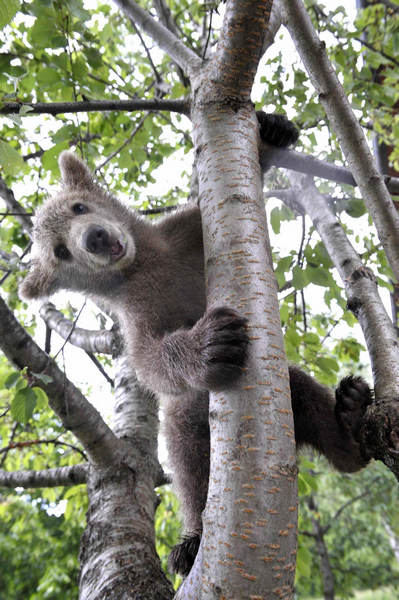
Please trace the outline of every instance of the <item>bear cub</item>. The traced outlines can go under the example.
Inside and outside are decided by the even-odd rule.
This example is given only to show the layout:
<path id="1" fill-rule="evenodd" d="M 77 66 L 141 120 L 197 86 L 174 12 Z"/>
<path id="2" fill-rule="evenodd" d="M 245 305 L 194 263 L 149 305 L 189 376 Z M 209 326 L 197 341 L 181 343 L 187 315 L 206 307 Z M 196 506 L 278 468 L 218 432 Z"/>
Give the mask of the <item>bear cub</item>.
<path id="1" fill-rule="evenodd" d="M 231 386 L 240 376 L 246 357 L 248 338 L 246 319 L 229 307 L 206 308 L 201 218 L 198 207 L 190 205 L 156 221 L 147 221 L 100 187 L 85 164 L 70 152 L 63 152 L 58 158 L 63 182 L 60 192 L 45 203 L 36 215 L 33 238 L 33 255 L 30 271 L 20 289 L 26 299 L 47 296 L 61 289 L 80 291 L 109 307 L 119 320 L 127 351 L 139 379 L 160 397 L 165 412 L 165 433 L 175 489 L 181 504 L 184 521 L 185 538 L 171 553 L 171 567 L 186 576 L 196 556 L 202 528 L 201 515 L 206 503 L 209 472 L 210 438 L 208 420 L 208 392 Z M 357 438 L 362 417 L 372 397 L 368 386 L 360 377 L 349 377 L 341 381 L 335 395 L 294 365 L 289 370 L 296 440 L 297 446 L 307 444 L 326 456 L 335 467 L 342 471 L 356 471 L 367 464 L 368 458 L 362 455 Z M 262 140 L 281 146 L 287 146 L 295 141 L 298 134 L 294 126 L 283 117 L 258 113 Z"/>

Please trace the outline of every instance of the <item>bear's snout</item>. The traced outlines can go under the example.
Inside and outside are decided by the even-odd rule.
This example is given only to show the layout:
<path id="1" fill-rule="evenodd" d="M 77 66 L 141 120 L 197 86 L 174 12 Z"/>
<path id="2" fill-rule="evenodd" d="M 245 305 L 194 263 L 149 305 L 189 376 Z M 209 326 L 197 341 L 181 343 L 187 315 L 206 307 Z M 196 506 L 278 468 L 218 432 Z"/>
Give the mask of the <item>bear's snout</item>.
<path id="1" fill-rule="evenodd" d="M 102 226 L 96 225 L 91 225 L 85 232 L 83 236 L 83 243 L 86 250 L 91 253 L 95 254 L 99 254 L 104 253 L 109 251 L 111 243 L 109 234 Z"/>

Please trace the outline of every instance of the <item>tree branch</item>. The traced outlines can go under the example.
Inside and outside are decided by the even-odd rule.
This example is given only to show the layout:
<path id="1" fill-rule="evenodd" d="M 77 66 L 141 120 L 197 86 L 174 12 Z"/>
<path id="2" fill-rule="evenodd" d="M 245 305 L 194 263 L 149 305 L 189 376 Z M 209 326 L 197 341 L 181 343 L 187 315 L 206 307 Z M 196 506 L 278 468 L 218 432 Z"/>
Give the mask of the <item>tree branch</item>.
<path id="1" fill-rule="evenodd" d="M 45 390 L 49 398 L 49 404 L 61 420 L 66 429 L 71 430 L 84 447 L 93 462 L 111 464 L 118 461 L 121 453 L 121 443 L 104 421 L 96 409 L 92 406 L 75 386 L 69 381 L 51 358 L 41 350 L 15 318 L 2 298 L 0 296 L 0 345 L 7 358 L 20 369 L 27 367 L 31 373 L 33 378 L 35 374 L 45 374 L 52 378 L 50 383 L 46 384 L 41 380 L 35 377 L 35 385 Z"/>
<path id="2" fill-rule="evenodd" d="M 77 327 L 75 327 L 71 333 L 74 324 L 62 314 L 50 301 L 41 306 L 40 310 L 40 314 L 43 319 L 50 328 L 55 331 L 65 340 L 69 335 L 69 341 L 74 345 L 88 352 L 107 354 L 113 354 L 114 338 L 114 332 L 107 330 L 92 331 Z"/>
<path id="3" fill-rule="evenodd" d="M 342 147 L 352 173 L 360 189 L 369 212 L 372 217 L 393 272 L 399 281 L 399 215 L 394 206 L 392 199 L 378 170 L 362 130 L 349 104 L 347 97 L 329 60 L 325 48 L 325 44 L 318 38 L 308 14 L 301 0 L 280 0 L 283 10 L 283 18 L 316 91 Z"/>
<path id="4" fill-rule="evenodd" d="M 114 332 L 107 330 L 90 331 L 75 326 L 76 320 L 72 322 L 63 315 L 52 303 L 48 302 L 40 307 L 40 314 L 48 327 L 52 330 L 56 331 L 63 339 L 84 350 L 90 359 L 112 387 L 114 386 L 114 382 L 108 375 L 103 366 L 95 356 L 94 353 L 113 354 L 115 349 L 115 336 Z"/>
<path id="5" fill-rule="evenodd" d="M 38 114 L 48 114 L 55 115 L 65 113 L 93 112 L 114 111 L 134 111 L 139 110 L 176 112 L 182 114 L 188 115 L 188 103 L 184 100 L 143 100 L 136 99 L 132 100 L 88 100 L 77 102 L 32 103 L 18 102 L 9 102 L 0 108 L 0 114 L 6 114 L 19 113 L 22 107 L 27 107 L 31 110 L 24 112 L 23 116 L 30 116 Z"/>
<path id="6" fill-rule="evenodd" d="M 260 147 L 260 158 L 261 166 L 263 171 L 267 170 L 269 166 L 284 167 L 299 172 L 326 179 L 339 183 L 348 184 L 352 186 L 358 186 L 351 172 L 344 167 L 335 165 L 315 158 L 306 154 L 290 150 L 273 147 L 263 142 Z M 399 178 L 384 176 L 385 183 L 391 194 L 399 194 Z"/>
<path id="7" fill-rule="evenodd" d="M 179 37 L 179 31 L 177 26 L 172 16 L 169 8 L 163 0 L 154 0 L 153 4 L 156 11 L 159 19 L 161 23 L 177 37 Z M 182 83 L 185 87 L 189 87 L 190 83 L 183 70 L 173 61 L 177 69 L 177 73 Z"/>
<path id="8" fill-rule="evenodd" d="M 47 444 L 67 447 L 82 455 L 82 457 L 87 461 L 87 457 L 81 449 L 76 446 L 66 442 L 64 442 L 56 438 L 54 439 L 37 439 L 18 441 L 10 443 L 6 446 L 0 449 L 0 454 L 7 453 L 11 450 L 24 448 L 36 445 Z"/>
<path id="9" fill-rule="evenodd" d="M 238 2 L 231 0 L 227 5 L 216 53 L 212 61 L 211 74 L 215 89 L 214 93 L 233 98 L 241 97 L 249 99 L 253 84 L 254 78 L 260 59 L 267 29 L 266 25 L 269 21 L 272 5 L 272 1 L 258 2 L 254 3 L 253 0 L 242 0 Z"/>
<path id="10" fill-rule="evenodd" d="M 399 348 L 397 342 L 396 332 L 379 296 L 374 275 L 363 264 L 359 256 L 349 241 L 342 227 L 322 195 L 317 189 L 311 178 L 287 173 L 296 194 L 296 201 L 311 218 L 344 284 L 348 301 L 348 307 L 356 314 L 363 331 L 370 356 L 371 364 L 374 376 L 377 398 L 388 398 L 399 397 Z"/>
<path id="11" fill-rule="evenodd" d="M 202 64 L 202 60 L 190 49 L 185 46 L 175 35 L 162 24 L 151 17 L 148 12 L 143 9 L 132 0 L 114 0 L 115 4 L 119 6 L 131 20 L 143 30 L 148 35 L 183 69 L 188 76 L 192 75 L 194 71 L 200 68 Z"/>
<path id="12" fill-rule="evenodd" d="M 350 243 L 342 227 L 311 179 L 305 176 L 300 176 L 287 173 L 296 193 L 296 200 L 311 218 L 344 284 L 348 301 L 348 307 L 356 316 L 362 329 L 369 353 L 375 384 L 376 404 L 369 409 L 366 417 L 363 450 L 370 456 L 381 459 L 399 478 L 399 418 L 396 404 L 399 397 L 399 348 L 395 329 L 378 294 L 375 278 L 371 271 L 363 265 L 361 259 Z"/>
<path id="13" fill-rule="evenodd" d="M 32 228 L 32 221 L 30 217 L 17 201 L 12 190 L 8 187 L 2 177 L 0 175 L 0 197 L 2 197 L 9 211 L 13 213 L 17 221 L 21 224 L 25 231 L 30 232 Z"/>
<path id="14" fill-rule="evenodd" d="M 237 389 L 227 390 L 220 394 L 210 393 L 211 461 L 207 504 L 203 514 L 203 536 L 194 565 L 177 594 L 175 599 L 227 597 L 245 597 L 250 592 L 253 598 L 292 597 L 294 560 L 290 552 L 296 535 L 296 464 L 291 444 L 285 436 L 277 433 L 285 430 L 292 440 L 293 430 L 287 365 L 285 360 L 275 278 L 272 270 L 271 255 L 266 223 L 258 157 L 258 127 L 250 97 L 254 74 L 259 60 L 272 1 L 267 0 L 228 0 L 222 31 L 215 56 L 207 62 L 198 77 L 192 79 L 193 98 L 191 111 L 198 177 L 199 198 L 203 227 L 208 306 L 230 305 L 248 318 L 251 343 L 246 367 Z M 228 554 L 232 541 L 234 535 L 234 561 Z M 276 552 L 269 554 L 270 548 L 278 548 Z"/>
<path id="15" fill-rule="evenodd" d="M 68 466 L 37 471 L 32 470 L 22 471 L 10 471 L 0 470 L 0 487 L 11 488 L 15 488 L 19 487 L 28 488 L 54 487 L 59 486 L 70 486 L 85 483 L 89 466 L 86 464 L 77 464 L 79 465 Z"/>

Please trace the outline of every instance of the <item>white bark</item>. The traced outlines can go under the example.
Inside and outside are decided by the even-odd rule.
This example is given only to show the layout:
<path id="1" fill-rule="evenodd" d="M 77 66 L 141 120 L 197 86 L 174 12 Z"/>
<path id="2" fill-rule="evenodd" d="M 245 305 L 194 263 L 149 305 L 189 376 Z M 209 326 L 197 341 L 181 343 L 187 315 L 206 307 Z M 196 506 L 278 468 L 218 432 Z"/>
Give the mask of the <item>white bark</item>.
<path id="1" fill-rule="evenodd" d="M 152 18 L 149 13 L 136 4 L 133 0 L 113 0 L 117 4 L 134 23 L 137 26 L 154 40 L 162 50 L 163 49 L 190 77 L 195 70 L 201 67 L 202 61 L 193 51 L 188 48 L 168 29 L 161 23 Z"/>
<path id="2" fill-rule="evenodd" d="M 27 367 L 32 374 L 44 374 L 51 377 L 51 383 L 45 384 L 39 379 L 35 379 L 35 385 L 44 389 L 48 395 L 50 405 L 54 411 L 60 418 L 66 429 L 71 430 L 83 446 L 94 463 L 105 463 L 109 464 L 113 461 L 118 461 L 120 446 L 115 435 L 105 423 L 96 409 L 92 406 L 75 386 L 69 381 L 51 358 L 43 352 L 17 321 L 2 298 L 0 298 L 0 336 L 2 349 L 9 360 L 20 368 Z"/>
<path id="3" fill-rule="evenodd" d="M 371 272 L 365 268 L 359 256 L 350 243 L 342 227 L 323 196 L 317 189 L 311 178 L 288 173 L 288 177 L 294 188 L 296 201 L 311 218 L 344 284 L 348 301 L 348 306 L 353 309 L 363 330 L 371 362 L 375 383 L 376 399 L 399 397 L 399 348 L 395 329 L 386 311 L 379 295 L 375 279 Z"/>
<path id="4" fill-rule="evenodd" d="M 396 330 L 380 299 L 374 275 L 362 263 L 360 258 L 351 245 L 342 227 L 315 186 L 311 178 L 289 173 L 289 178 L 294 187 L 296 201 L 311 218 L 326 248 L 344 283 L 348 300 L 348 306 L 354 313 L 358 319 L 363 331 L 370 357 L 374 377 L 376 402 L 368 409 L 362 424 L 361 433 L 362 448 L 366 455 L 381 459 L 399 479 L 399 419 L 398 410 L 399 388 L 399 349 Z"/>
<path id="5" fill-rule="evenodd" d="M 110 354 L 113 352 L 114 338 L 114 332 L 107 330 L 92 331 L 77 327 L 59 311 L 56 308 L 50 301 L 41 306 L 40 310 L 40 314 L 43 319 L 50 328 L 58 333 L 63 339 L 67 339 L 72 344 L 88 352 Z"/>
<path id="6" fill-rule="evenodd" d="M 327 115 L 331 125 L 337 136 L 350 168 L 364 199 L 366 205 L 376 227 L 380 241 L 385 250 L 393 272 L 399 282 L 399 216 L 381 175 L 378 170 L 362 130 L 351 108 L 347 97 L 329 60 L 325 48 L 325 44 L 318 38 L 311 21 L 301 0 L 279 0 L 283 11 L 283 20 L 288 29 Z"/>
<path id="7" fill-rule="evenodd" d="M 327 179 L 339 183 L 344 183 L 353 186 L 358 186 L 350 170 L 342 166 L 337 165 L 322 161 L 311 156 L 292 150 L 282 149 L 270 146 L 271 145 L 262 142 L 260 150 L 260 160 L 262 168 L 266 171 L 269 166 L 284 167 L 299 172 L 308 174 L 315 177 Z M 393 194 L 399 194 L 399 179 L 385 175 L 383 178 L 388 190 Z"/>
<path id="8" fill-rule="evenodd" d="M 80 596 L 82 600 L 98 600 L 106 598 L 125 600 L 137 600 L 152 597 L 161 600 L 171 600 L 173 591 L 162 570 L 155 548 L 154 517 L 156 502 L 154 488 L 158 483 L 160 468 L 157 457 L 158 415 L 155 397 L 140 386 L 127 358 L 123 356 L 116 359 L 115 394 L 115 403 L 113 407 L 113 430 L 124 442 L 125 452 L 118 465 L 91 468 L 87 488 L 90 506 L 87 516 L 87 525 L 82 541 L 80 559 L 81 563 Z"/>
<path id="9" fill-rule="evenodd" d="M 204 532 L 199 557 L 176 597 L 202 599 L 252 597 L 260 600 L 274 597 L 291 598 L 295 568 L 296 528 L 296 460 L 287 365 L 284 354 L 276 285 L 273 272 L 262 193 L 257 147 L 258 127 L 249 98 L 254 75 L 262 49 L 264 28 L 271 6 L 271 1 L 228 1 L 217 52 L 197 79 L 193 80 L 192 118 L 199 180 L 200 207 L 202 212 L 209 305 L 230 305 L 248 318 L 251 341 L 250 357 L 244 376 L 234 390 L 211 395 L 210 408 L 211 448 L 211 470 L 207 505 L 203 517 Z"/>

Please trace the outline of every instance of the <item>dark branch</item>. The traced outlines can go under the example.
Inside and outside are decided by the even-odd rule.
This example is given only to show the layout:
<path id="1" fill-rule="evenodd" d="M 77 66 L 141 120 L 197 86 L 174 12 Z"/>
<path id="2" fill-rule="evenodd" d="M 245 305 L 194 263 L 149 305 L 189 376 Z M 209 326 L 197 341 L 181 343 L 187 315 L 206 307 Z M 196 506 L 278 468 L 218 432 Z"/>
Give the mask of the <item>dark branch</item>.
<path id="1" fill-rule="evenodd" d="M 52 445 L 68 447 L 76 452 L 80 453 L 85 460 L 87 460 L 87 457 L 83 450 L 76 446 L 66 442 L 56 439 L 36 439 L 34 440 L 26 440 L 18 442 L 12 442 L 7 446 L 0 449 L 0 454 L 7 453 L 11 450 L 20 449 L 37 445 L 47 444 Z"/>
<path id="2" fill-rule="evenodd" d="M 32 228 L 32 223 L 31 219 L 29 215 L 20 205 L 16 199 L 13 192 L 6 184 L 0 175 L 0 196 L 4 201 L 8 209 L 16 216 L 16 220 L 21 224 L 25 231 L 30 232 Z"/>
<path id="3" fill-rule="evenodd" d="M 0 487 L 13 488 L 17 487 L 32 488 L 64 486 L 70 486 L 85 483 L 87 477 L 88 465 L 82 464 L 77 465 L 55 468 L 38 471 L 31 470 L 25 471 L 6 471 L 0 470 Z"/>
<path id="4" fill-rule="evenodd" d="M 150 110 L 175 112 L 187 115 L 189 114 L 189 108 L 188 103 L 184 100 L 95 100 L 91 101 L 87 100 L 79 102 L 39 103 L 33 104 L 18 102 L 14 102 L 6 103 L 0 110 L 0 114 L 5 114 L 18 113 L 23 106 L 31 108 L 22 116 L 29 116 L 37 114 L 48 114 L 55 115 L 64 113 L 68 113 L 113 111 L 123 111 Z"/>

